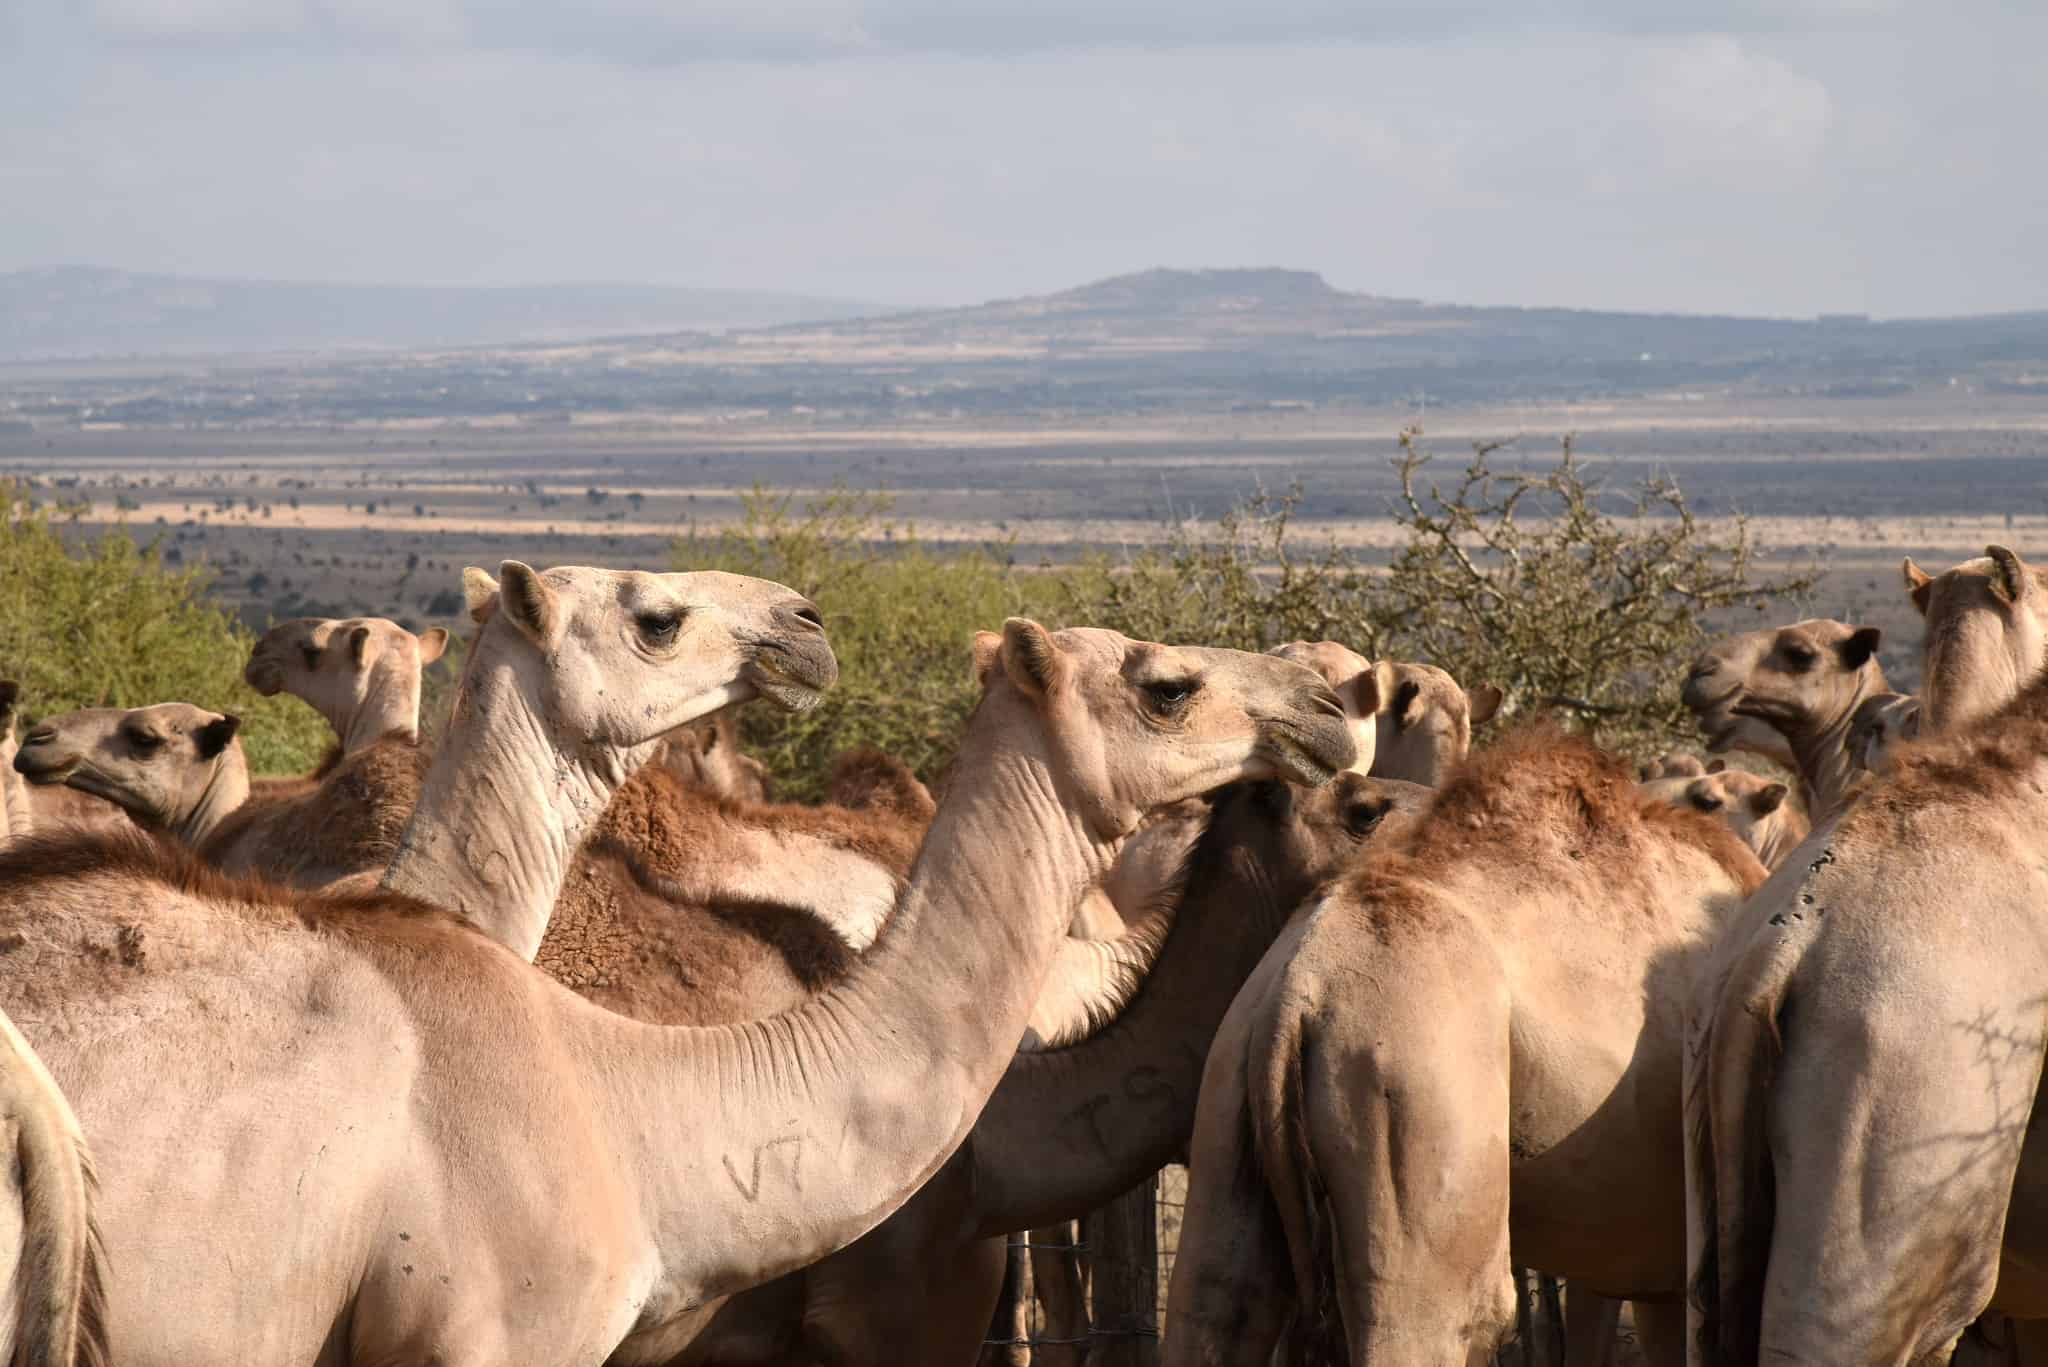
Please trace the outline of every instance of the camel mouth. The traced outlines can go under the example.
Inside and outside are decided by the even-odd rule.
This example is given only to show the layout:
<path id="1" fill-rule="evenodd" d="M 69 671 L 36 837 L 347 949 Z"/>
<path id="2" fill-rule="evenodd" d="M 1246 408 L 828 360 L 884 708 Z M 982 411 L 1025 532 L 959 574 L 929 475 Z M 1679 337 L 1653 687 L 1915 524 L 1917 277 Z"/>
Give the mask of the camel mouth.
<path id="1" fill-rule="evenodd" d="M 1262 737 L 1257 752 L 1269 762 L 1283 779 L 1315 788 L 1332 780 L 1343 768 L 1332 763 L 1308 740 L 1277 729 Z"/>
<path id="2" fill-rule="evenodd" d="M 51 763 L 40 763 L 31 749 L 22 749 L 15 755 L 14 768 L 33 786 L 55 786 L 64 784 L 80 771 L 82 760 L 75 756 L 63 758 Z"/>
<path id="3" fill-rule="evenodd" d="M 779 668 L 774 663 L 758 658 L 748 666 L 744 677 L 758 695 L 785 711 L 792 713 L 804 712 L 816 706 L 824 696 L 824 687 Z"/>
<path id="4" fill-rule="evenodd" d="M 788 712 L 801 712 L 816 706 L 825 692 L 838 680 L 837 659 L 820 635 L 792 640 L 770 638 L 758 642 L 742 676 L 760 695 Z"/>
<path id="5" fill-rule="evenodd" d="M 270 662 L 253 660 L 245 667 L 244 682 L 260 695 L 267 697 L 275 696 L 284 689 L 284 673 L 282 668 Z"/>

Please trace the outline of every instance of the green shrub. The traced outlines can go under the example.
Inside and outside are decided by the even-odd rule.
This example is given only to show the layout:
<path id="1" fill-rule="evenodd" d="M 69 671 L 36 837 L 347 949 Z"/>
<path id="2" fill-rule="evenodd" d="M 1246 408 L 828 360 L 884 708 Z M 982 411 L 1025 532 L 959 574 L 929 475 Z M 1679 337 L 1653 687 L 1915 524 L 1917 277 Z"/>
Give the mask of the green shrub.
<path id="1" fill-rule="evenodd" d="M 333 738 L 324 720 L 305 704 L 289 697 L 263 698 L 245 685 L 240 677 L 254 639 L 229 613 L 206 598 L 207 576 L 202 569 L 172 569 L 164 564 L 157 544 L 140 545 L 120 526 L 68 546 L 59 525 L 76 522 L 76 510 L 35 508 L 14 485 L 0 482 L 0 675 L 20 682 L 23 712 L 30 719 L 90 706 L 130 707 L 182 700 L 243 717 L 243 742 L 253 769 L 267 774 L 310 770 Z"/>
<path id="2" fill-rule="evenodd" d="M 1434 662 L 1465 683 L 1494 682 L 1522 709 L 1549 709 L 1621 750 L 1655 752 L 1689 729 L 1676 693 L 1679 679 L 1709 637 L 1739 609 L 1759 611 L 1812 585 L 1810 575 L 1759 578 L 1747 524 L 1702 525 L 1671 481 L 1653 479 L 1622 500 L 1607 496 L 1566 444 L 1555 466 L 1518 472 L 1494 469 L 1497 445 L 1480 444 L 1448 489 L 1425 481 L 1431 459 L 1410 430 L 1393 465 L 1401 489 L 1389 515 L 1405 535 L 1388 565 L 1371 565 L 1328 539 L 1305 546 L 1292 524 L 1302 491 L 1257 492 L 1211 523 L 1176 521 L 1161 545 L 1061 566 L 1016 567 L 1007 544 L 939 553 L 889 521 L 890 497 L 837 490 L 798 508 L 792 496 L 753 490 L 734 529 L 678 540 L 677 565 L 761 575 L 793 586 L 818 601 L 841 666 L 841 682 L 816 711 L 794 718 L 750 707 L 742 732 L 789 797 L 817 798 L 832 756 L 859 743 L 895 752 L 929 780 L 942 768 L 975 697 L 967 649 L 973 633 L 1018 613 L 1059 625 L 1099 625 L 1141 638 L 1259 650 L 1294 639 L 1337 639 L 1371 657 Z"/>

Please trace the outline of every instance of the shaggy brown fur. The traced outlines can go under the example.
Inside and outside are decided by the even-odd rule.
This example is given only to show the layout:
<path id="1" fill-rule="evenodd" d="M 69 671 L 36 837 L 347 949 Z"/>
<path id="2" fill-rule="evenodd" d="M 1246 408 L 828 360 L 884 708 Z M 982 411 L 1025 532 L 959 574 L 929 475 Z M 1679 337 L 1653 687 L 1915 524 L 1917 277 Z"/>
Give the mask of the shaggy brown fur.
<path id="1" fill-rule="evenodd" d="M 842 807 L 890 812 L 923 826 L 929 823 L 937 808 L 931 793 L 902 760 L 873 747 L 860 747 L 840 754 L 833 762 L 828 781 L 828 801 Z"/>
<path id="2" fill-rule="evenodd" d="M 254 796 L 222 823 L 203 845 L 200 855 L 231 873 L 258 874 L 289 883 L 305 879 L 322 882 L 350 873 L 382 870 L 394 855 L 422 788 L 430 757 L 414 740 L 397 731 L 345 758 L 337 751 L 312 780 L 297 780 L 269 801 Z"/>

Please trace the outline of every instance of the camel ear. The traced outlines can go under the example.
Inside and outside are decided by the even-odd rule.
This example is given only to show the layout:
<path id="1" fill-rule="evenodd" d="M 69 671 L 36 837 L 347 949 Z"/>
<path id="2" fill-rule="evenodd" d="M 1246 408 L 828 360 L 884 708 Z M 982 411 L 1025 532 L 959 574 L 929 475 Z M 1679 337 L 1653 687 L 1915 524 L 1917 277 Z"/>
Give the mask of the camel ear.
<path id="1" fill-rule="evenodd" d="M 1396 687 L 1389 710 L 1394 718 L 1398 729 L 1406 729 L 1418 719 L 1419 713 L 1417 706 L 1421 691 L 1421 685 L 1413 679 L 1402 682 Z"/>
<path id="2" fill-rule="evenodd" d="M 463 582 L 467 610 L 473 622 L 480 625 L 488 622 L 495 612 L 499 595 L 499 584 L 485 571 L 474 566 L 463 569 Z"/>
<path id="3" fill-rule="evenodd" d="M 1361 671 L 1334 690 L 1347 711 L 1353 718 L 1361 721 L 1375 716 L 1380 709 L 1382 701 L 1377 678 L 1373 670 L 1367 669 Z"/>
<path id="4" fill-rule="evenodd" d="M 1063 680 L 1066 668 L 1059 649 L 1043 626 L 1029 619 L 1012 617 L 1005 621 L 1002 637 L 1002 658 L 1005 671 L 1013 684 L 1030 696 L 1042 700 L 1055 692 Z"/>
<path id="5" fill-rule="evenodd" d="M 13 680 L 0 680 L 0 717 L 5 717 L 7 725 L 11 725 L 18 700 L 20 686 L 18 682 Z"/>
<path id="6" fill-rule="evenodd" d="M 1710 775 L 1724 772 L 1727 767 L 1726 759 L 1717 757 L 1705 766 L 1705 772 Z"/>
<path id="7" fill-rule="evenodd" d="M 1846 668 L 1859 669 L 1876 654 L 1882 639 L 1882 630 L 1876 627 L 1864 627 L 1856 630 L 1845 640 L 1840 649 L 1840 655 Z"/>
<path id="8" fill-rule="evenodd" d="M 1933 577 L 1925 573 L 1909 556 L 1902 560 L 1902 573 L 1909 596 L 1923 617 L 1927 610 Z"/>
<path id="9" fill-rule="evenodd" d="M 1916 699 L 1911 707 L 1902 709 L 1903 713 L 1897 724 L 1897 738 L 1903 740 L 1916 739 L 1921 733 L 1923 722 L 1923 708 Z"/>
<path id="10" fill-rule="evenodd" d="M 419 635 L 418 642 L 420 664 L 424 667 L 439 659 L 445 652 L 450 634 L 443 628 L 435 627 Z"/>
<path id="11" fill-rule="evenodd" d="M 1480 725 L 1492 719 L 1498 713 L 1504 698 L 1504 691 L 1492 683 L 1483 683 L 1468 692 L 1470 711 L 1469 721 L 1471 725 Z"/>
<path id="12" fill-rule="evenodd" d="M 1787 785 L 1780 783 L 1772 783 L 1755 794 L 1751 801 L 1752 810 L 1759 816 L 1771 814 L 1782 805 L 1789 793 Z"/>
<path id="13" fill-rule="evenodd" d="M 555 643 L 561 625 L 562 611 L 557 595 L 530 566 L 516 560 L 508 560 L 501 563 L 499 601 L 511 620 L 543 647 L 550 647 Z"/>
<path id="14" fill-rule="evenodd" d="M 350 658 L 358 668 L 365 664 L 372 633 L 368 626 L 357 626 L 351 630 L 349 641 Z"/>
<path id="15" fill-rule="evenodd" d="M 2008 601 L 2018 604 L 2031 586 L 2032 576 L 2016 553 L 2008 548 L 1997 545 L 1990 545 L 1985 548 L 1985 553 L 1994 563 L 1997 570 L 2000 584 Z"/>
<path id="16" fill-rule="evenodd" d="M 226 714 L 206 724 L 196 737 L 201 758 L 210 759 L 219 755 L 235 737 L 241 725 L 241 719 L 233 714 Z"/>
<path id="17" fill-rule="evenodd" d="M 999 667 L 1003 638 L 1001 634 L 979 629 L 975 634 L 973 644 L 973 671 L 976 682 L 985 691 L 991 683 L 995 670 Z"/>

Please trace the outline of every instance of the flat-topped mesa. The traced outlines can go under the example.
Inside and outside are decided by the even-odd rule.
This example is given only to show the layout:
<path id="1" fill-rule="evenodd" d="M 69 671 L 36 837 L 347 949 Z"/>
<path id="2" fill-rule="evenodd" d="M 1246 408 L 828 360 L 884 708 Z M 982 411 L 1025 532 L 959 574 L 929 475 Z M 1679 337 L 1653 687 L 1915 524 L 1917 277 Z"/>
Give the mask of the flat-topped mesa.
<path id="1" fill-rule="evenodd" d="M 2037 677 L 2048 657 L 2048 585 L 2039 572 L 2006 547 L 1990 544 L 1982 556 L 1930 577 L 1908 558 L 1901 564 L 1908 595 L 1924 619 L 1922 693 L 1927 731 L 1938 732 L 1995 712 Z"/>
<path id="2" fill-rule="evenodd" d="M 394 734 L 417 742 L 423 668 L 441 657 L 449 639 L 446 631 L 435 627 L 417 636 L 387 618 L 361 617 L 344 619 L 298 618 L 274 625 L 259 638 L 244 669 L 244 681 L 265 697 L 286 691 L 316 708 L 336 732 L 344 757 Z"/>
<path id="3" fill-rule="evenodd" d="M 1845 810 L 1861 777 L 1848 746 L 1856 712 L 1868 697 L 1889 691 L 1877 655 L 1882 632 L 1829 619 L 1810 619 L 1781 627 L 1744 633 L 1717 642 L 1692 666 L 1681 692 L 1715 754 L 1742 748 L 1793 768 L 1805 789 L 1803 805 L 1814 828 L 1821 827 Z"/>
<path id="4" fill-rule="evenodd" d="M 477 568 L 464 571 L 471 615 L 481 628 L 467 658 L 448 725 L 382 886 L 451 908 L 530 961 L 538 947 L 577 846 L 626 778 L 650 759 L 672 730 L 722 707 L 759 696 L 792 708 L 809 706 L 838 673 L 816 609 L 782 585 L 719 572 L 660 574 L 569 567 L 540 572 L 507 560 L 497 581 Z"/>
<path id="5" fill-rule="evenodd" d="M 705 1029 L 647 1026 L 592 1006 L 451 920 L 400 896 L 334 901 L 207 875 L 172 849 L 40 846 L 0 858 L 0 932 L 23 939 L 0 963 L 0 1007 L 22 1021 L 101 1153 L 106 1237 L 114 1265 L 139 1269 L 110 1309 L 115 1358 L 133 1364 L 313 1360 L 338 1341 L 364 1360 L 404 1360 L 426 1346 L 456 1362 L 638 1360 L 695 1306 L 824 1257 L 884 1218 L 957 1148 L 1005 1069 L 1077 899 L 1148 808 L 1250 777 L 1325 781 L 1354 758 L 1340 704 L 1311 672 L 1272 657 L 1147 645 L 1109 633 L 1012 623 L 976 645 L 985 692 L 966 729 L 961 764 L 893 917 L 846 979 L 798 1009 L 765 1020 Z M 512 572 L 480 645 L 462 704 L 599 748 L 565 779 L 583 791 L 684 719 L 743 692 L 672 649 L 682 623 L 646 623 L 642 605 L 693 596 L 690 584 Z M 665 662 L 592 664 L 576 623 L 601 636 L 652 634 Z M 323 1152 L 334 1165 L 330 1180 L 302 1181 Z M 177 1163 L 159 1160 L 168 1134 L 184 1137 Z M 365 1113 L 362 1097 L 399 1099 Z"/>
<path id="6" fill-rule="evenodd" d="M 250 779 L 238 735 L 240 718 L 176 701 L 136 709 L 84 708 L 38 724 L 22 739 L 12 766 L 34 786 L 62 785 L 115 803 L 142 826 L 168 832 L 194 848 L 208 840 L 249 799 Z"/>

